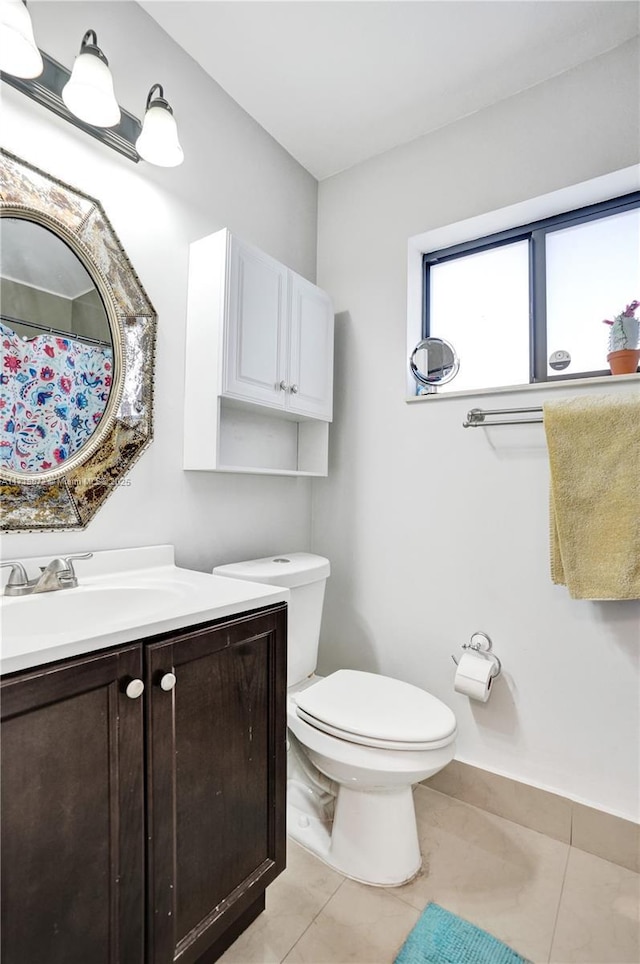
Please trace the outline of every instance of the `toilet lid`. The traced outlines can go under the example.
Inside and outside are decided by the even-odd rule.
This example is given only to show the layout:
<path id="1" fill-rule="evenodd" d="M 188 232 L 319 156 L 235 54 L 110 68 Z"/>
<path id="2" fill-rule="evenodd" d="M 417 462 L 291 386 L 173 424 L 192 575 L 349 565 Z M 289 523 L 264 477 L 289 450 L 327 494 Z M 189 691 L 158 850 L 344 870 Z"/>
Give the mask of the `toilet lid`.
<path id="1" fill-rule="evenodd" d="M 312 725 L 350 741 L 375 746 L 393 745 L 397 748 L 418 749 L 438 743 L 443 746 L 452 739 L 457 728 L 454 713 L 442 702 L 422 689 L 402 681 L 375 674 L 351 670 L 339 670 L 296 694 L 294 698 L 300 716 Z"/>

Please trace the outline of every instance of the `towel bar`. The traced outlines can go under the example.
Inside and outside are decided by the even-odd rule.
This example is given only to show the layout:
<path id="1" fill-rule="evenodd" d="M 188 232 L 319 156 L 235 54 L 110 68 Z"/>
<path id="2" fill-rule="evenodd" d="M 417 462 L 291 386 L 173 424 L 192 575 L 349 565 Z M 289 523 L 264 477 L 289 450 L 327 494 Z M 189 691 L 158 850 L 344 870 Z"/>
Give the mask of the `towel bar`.
<path id="1" fill-rule="evenodd" d="M 470 410 L 467 414 L 466 420 L 462 423 L 464 428 L 475 427 L 487 427 L 491 425 L 527 424 L 542 423 L 542 407 L 530 407 L 528 408 L 512 408 L 492 410 L 485 410 L 477 408 Z M 486 416 L 521 414 L 529 414 L 536 413 L 540 416 L 536 418 L 518 419 L 502 419 L 486 422 Z"/>

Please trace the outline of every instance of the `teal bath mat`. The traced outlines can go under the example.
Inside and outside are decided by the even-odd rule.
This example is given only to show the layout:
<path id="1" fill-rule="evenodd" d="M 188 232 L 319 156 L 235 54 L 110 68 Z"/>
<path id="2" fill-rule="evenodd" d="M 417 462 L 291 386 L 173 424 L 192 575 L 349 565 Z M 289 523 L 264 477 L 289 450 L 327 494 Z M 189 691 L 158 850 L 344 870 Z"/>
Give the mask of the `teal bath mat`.
<path id="1" fill-rule="evenodd" d="M 530 964 L 524 958 L 485 931 L 445 910 L 435 903 L 430 903 L 411 932 L 396 959 L 394 964 Z"/>

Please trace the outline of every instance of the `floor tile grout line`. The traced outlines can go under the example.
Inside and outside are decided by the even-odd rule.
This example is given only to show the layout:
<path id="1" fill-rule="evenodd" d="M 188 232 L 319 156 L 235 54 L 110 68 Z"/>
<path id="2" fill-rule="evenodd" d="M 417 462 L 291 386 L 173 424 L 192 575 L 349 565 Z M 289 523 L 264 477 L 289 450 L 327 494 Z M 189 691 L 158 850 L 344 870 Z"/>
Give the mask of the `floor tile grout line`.
<path id="1" fill-rule="evenodd" d="M 344 876 L 343 878 L 335 890 L 325 901 L 307 925 L 303 931 L 289 948 L 281 959 L 279 964 L 283 964 L 287 957 L 302 939 L 315 921 L 325 909 L 327 905 L 336 895 L 342 887 L 348 878 Z"/>
<path id="2" fill-rule="evenodd" d="M 417 907 L 395 893 L 394 892 L 394 888 L 383 887 L 378 889 L 382 891 L 382 892 L 392 897 L 404 905 L 409 907 L 420 914 L 426 908 L 427 904 L 432 902 L 430 897 L 424 907 L 420 911 Z M 417 878 L 413 877 L 411 882 Z"/>
<path id="3" fill-rule="evenodd" d="M 573 847 L 569 844 L 567 848 L 567 853 L 560 892 L 558 900 L 549 949 L 548 962 L 551 961 L 559 917 L 561 904 L 565 886 L 569 861 Z"/>
<path id="4" fill-rule="evenodd" d="M 338 893 L 342 886 L 352 878 L 344 877 L 339 885 L 331 896 L 326 901 L 291 947 L 286 952 L 283 958 L 281 958 L 280 964 L 284 964 L 288 956 L 302 939 L 315 921 L 321 914 L 329 903 Z M 412 908 L 419 916 L 422 912 L 414 906 L 392 893 L 390 888 L 384 887 L 376 887 L 375 889 L 398 900 L 403 906 Z M 365 886 L 361 881 L 354 880 L 355 883 Z M 399 947 L 394 953 L 394 960 L 400 949 Z M 406 935 L 403 939 L 401 946 L 405 943 Z"/>
<path id="5" fill-rule="evenodd" d="M 428 872 L 421 867 L 420 871 L 413 878 L 396 888 L 390 886 L 379 888 L 391 896 L 392 896 L 406 906 L 410 907 L 415 910 L 417 910 L 414 904 L 412 904 L 410 900 L 395 892 L 397 890 L 412 883 L 422 876 L 428 876 Z M 427 903 L 432 902 L 430 897 Z M 423 910 L 426 908 L 427 904 L 421 909 Z"/>

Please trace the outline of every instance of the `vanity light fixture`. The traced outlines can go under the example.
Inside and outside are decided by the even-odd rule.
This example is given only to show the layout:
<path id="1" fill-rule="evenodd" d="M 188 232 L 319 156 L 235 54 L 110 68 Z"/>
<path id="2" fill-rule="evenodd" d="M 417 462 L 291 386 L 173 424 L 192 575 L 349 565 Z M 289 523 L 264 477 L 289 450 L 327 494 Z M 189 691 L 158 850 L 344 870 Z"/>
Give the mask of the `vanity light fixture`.
<path id="1" fill-rule="evenodd" d="M 0 4 L 0 70 L 10 73 L 14 76 L 22 78 L 36 78 L 43 72 L 43 61 L 35 40 L 31 18 L 26 5 L 26 0 L 3 0 Z"/>
<path id="2" fill-rule="evenodd" d="M 106 57 L 98 46 L 96 31 L 88 30 L 84 35 L 79 53 L 71 71 L 37 48 L 25 0 L 0 0 L 0 79 L 103 143 L 137 163 L 142 158 L 154 165 L 169 167 L 182 163 L 184 156 L 178 139 L 177 128 L 171 107 L 165 99 L 162 86 L 158 83 L 151 88 L 147 100 L 144 128 L 139 119 L 119 106 L 114 95 L 113 81 Z M 30 66 L 17 55 L 28 47 L 32 45 Z"/>
<path id="3" fill-rule="evenodd" d="M 176 123 L 171 106 L 164 97 L 163 87 L 159 84 L 155 84 L 148 93 L 142 131 L 136 142 L 136 148 L 140 156 L 151 163 L 159 166 L 170 167 L 178 166 L 183 162 L 184 156 L 183 151 L 179 142 Z M 153 96 L 157 90 L 157 96 Z"/>
<path id="4" fill-rule="evenodd" d="M 62 98 L 70 112 L 86 123 L 99 127 L 113 127 L 120 122 L 120 110 L 114 94 L 113 78 L 109 69 L 107 58 L 97 44 L 97 34 L 91 29 L 84 34 L 79 53 L 75 60 L 70 78 L 62 91 Z"/>

